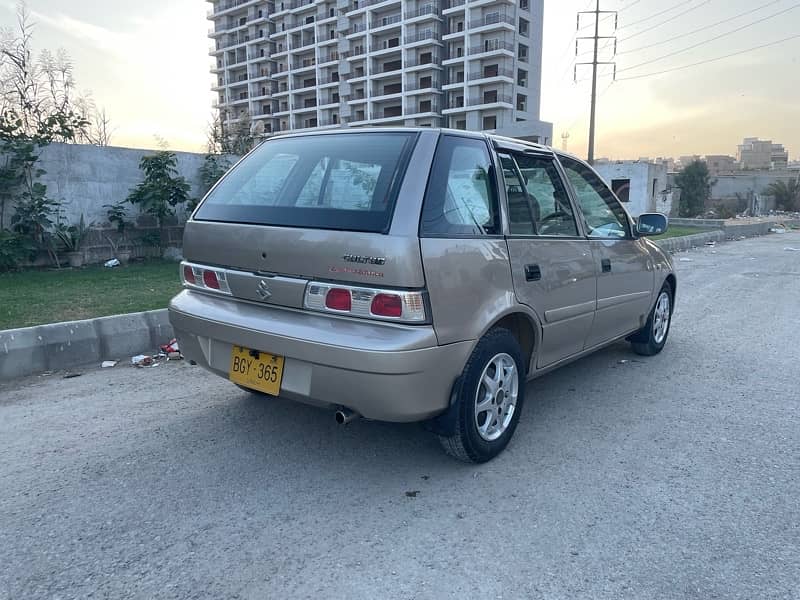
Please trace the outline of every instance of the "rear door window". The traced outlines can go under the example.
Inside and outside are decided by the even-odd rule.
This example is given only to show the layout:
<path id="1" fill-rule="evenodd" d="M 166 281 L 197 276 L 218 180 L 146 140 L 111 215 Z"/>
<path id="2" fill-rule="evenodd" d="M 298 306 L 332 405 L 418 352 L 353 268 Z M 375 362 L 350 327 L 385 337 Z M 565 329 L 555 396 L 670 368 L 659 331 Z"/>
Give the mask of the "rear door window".
<path id="1" fill-rule="evenodd" d="M 500 220 L 493 167 L 486 143 L 482 140 L 445 135 L 441 139 L 437 148 L 429 184 L 424 203 L 420 230 L 422 235 L 434 235 L 473 236 L 496 235 L 501 233 Z"/>
<path id="2" fill-rule="evenodd" d="M 295 137 L 268 141 L 254 151 L 223 179 L 201 204 L 194 218 L 200 220 L 373 232 L 387 232 L 391 222 L 396 198 L 417 134 L 385 132 L 379 133 L 353 133 Z"/>

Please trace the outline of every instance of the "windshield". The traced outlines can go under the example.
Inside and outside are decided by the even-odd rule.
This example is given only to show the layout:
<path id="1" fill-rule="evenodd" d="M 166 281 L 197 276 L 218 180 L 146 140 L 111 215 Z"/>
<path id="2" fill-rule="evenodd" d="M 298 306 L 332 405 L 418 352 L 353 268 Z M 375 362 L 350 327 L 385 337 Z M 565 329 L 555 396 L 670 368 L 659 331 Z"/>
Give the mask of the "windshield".
<path id="1" fill-rule="evenodd" d="M 194 218 L 198 220 L 374 232 L 388 232 L 399 186 L 405 171 L 405 167 L 416 138 L 416 133 L 378 133 L 360 132 L 287 138 L 266 142 L 252 153 L 227 175 L 202 203 Z"/>

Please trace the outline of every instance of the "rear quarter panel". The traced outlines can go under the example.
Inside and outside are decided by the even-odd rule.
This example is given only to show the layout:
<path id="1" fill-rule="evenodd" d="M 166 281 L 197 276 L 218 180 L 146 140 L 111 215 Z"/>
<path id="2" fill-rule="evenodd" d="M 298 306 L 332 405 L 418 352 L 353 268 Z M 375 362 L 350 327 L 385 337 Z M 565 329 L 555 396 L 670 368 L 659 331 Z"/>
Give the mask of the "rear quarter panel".
<path id="1" fill-rule="evenodd" d="M 504 315 L 518 308 L 513 290 L 507 245 L 504 239 L 454 239 L 422 238 L 420 242 L 422 251 L 424 269 L 430 298 L 434 328 L 440 344 L 447 344 L 468 340 L 476 340 L 495 322 Z"/>

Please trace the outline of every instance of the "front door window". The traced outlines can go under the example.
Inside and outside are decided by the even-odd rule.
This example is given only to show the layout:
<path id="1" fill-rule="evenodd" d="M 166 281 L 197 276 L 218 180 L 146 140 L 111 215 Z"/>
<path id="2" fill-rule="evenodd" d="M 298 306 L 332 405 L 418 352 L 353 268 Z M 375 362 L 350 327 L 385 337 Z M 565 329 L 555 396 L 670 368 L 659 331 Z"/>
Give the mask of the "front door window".
<path id="1" fill-rule="evenodd" d="M 577 200 L 583 214 L 588 236 L 591 238 L 622 239 L 630 237 L 630 226 L 627 214 L 613 194 L 594 171 L 585 165 L 571 158 L 560 156 L 559 159 L 576 194 Z"/>

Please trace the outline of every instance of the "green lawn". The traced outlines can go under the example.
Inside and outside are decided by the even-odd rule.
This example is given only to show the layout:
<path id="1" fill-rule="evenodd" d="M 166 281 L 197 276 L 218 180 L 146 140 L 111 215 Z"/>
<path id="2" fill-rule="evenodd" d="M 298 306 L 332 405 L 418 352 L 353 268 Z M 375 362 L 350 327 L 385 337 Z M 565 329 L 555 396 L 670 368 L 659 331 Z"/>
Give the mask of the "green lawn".
<path id="1" fill-rule="evenodd" d="M 697 227 L 675 226 L 670 225 L 666 233 L 658 236 L 653 236 L 651 239 L 657 240 L 690 235 L 704 233 L 709 230 Z"/>
<path id="2" fill-rule="evenodd" d="M 112 269 L 96 266 L 75 270 L 67 269 L 0 274 L 0 330 L 64 321 L 165 308 L 169 299 L 180 290 L 179 267 L 175 262 L 151 261 Z"/>

